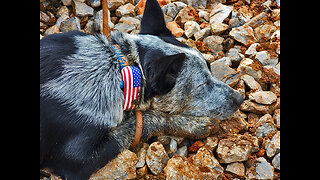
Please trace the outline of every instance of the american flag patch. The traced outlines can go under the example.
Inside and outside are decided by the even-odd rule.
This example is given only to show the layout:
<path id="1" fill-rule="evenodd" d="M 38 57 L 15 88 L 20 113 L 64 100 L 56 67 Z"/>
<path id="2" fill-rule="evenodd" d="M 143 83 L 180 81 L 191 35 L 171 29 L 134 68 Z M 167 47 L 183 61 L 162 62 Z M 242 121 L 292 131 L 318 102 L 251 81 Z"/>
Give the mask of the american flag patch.
<path id="1" fill-rule="evenodd" d="M 126 66 L 121 70 L 121 74 L 124 84 L 124 103 L 123 107 L 124 111 L 128 111 L 133 110 L 137 108 L 139 104 L 139 98 L 141 86 L 141 73 L 139 68 L 135 66 Z"/>

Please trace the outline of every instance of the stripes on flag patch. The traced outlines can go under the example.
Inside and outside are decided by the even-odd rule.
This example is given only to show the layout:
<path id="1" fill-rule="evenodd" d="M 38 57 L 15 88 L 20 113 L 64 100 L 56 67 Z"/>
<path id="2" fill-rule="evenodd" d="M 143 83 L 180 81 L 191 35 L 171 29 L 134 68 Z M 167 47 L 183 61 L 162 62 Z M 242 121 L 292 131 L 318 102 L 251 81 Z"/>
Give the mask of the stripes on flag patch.
<path id="1" fill-rule="evenodd" d="M 122 67 L 121 74 L 124 84 L 124 103 L 123 108 L 126 112 L 127 111 L 133 110 L 137 108 L 139 103 L 139 94 L 141 87 L 141 73 L 139 68 L 135 66 L 127 66 L 123 68 Z"/>

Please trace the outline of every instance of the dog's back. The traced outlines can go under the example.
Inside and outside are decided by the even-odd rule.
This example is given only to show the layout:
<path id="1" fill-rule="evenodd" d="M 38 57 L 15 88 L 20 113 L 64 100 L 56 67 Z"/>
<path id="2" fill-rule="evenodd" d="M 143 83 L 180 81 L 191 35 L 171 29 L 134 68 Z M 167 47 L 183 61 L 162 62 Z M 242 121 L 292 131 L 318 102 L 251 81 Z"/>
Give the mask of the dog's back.
<path id="1" fill-rule="evenodd" d="M 69 179 L 87 179 L 90 174 L 98 167 L 104 165 L 106 161 L 111 160 L 115 155 L 119 153 L 119 148 L 115 141 L 108 140 L 108 134 L 111 128 L 117 125 L 122 119 L 122 92 L 120 88 L 121 76 L 119 70 L 119 63 L 112 62 L 116 60 L 115 55 L 111 50 L 105 38 L 98 36 L 89 35 L 79 32 L 71 32 L 69 33 L 52 35 L 44 38 L 40 41 L 40 168 L 45 167 L 49 167 L 55 169 L 55 173 L 62 174 Z M 100 150 L 106 149 L 106 147 L 101 147 L 101 141 L 108 142 L 103 144 L 108 146 L 108 153 L 99 153 Z"/>

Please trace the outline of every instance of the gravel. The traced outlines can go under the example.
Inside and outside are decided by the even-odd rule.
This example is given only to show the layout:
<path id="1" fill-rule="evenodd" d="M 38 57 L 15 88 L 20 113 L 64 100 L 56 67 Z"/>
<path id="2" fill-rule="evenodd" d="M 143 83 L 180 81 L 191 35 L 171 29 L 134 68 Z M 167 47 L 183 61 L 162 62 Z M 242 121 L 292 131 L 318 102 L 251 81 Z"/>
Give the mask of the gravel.
<path id="1" fill-rule="evenodd" d="M 90 178 L 95 179 L 191 179 L 280 179 L 280 39 L 280 0 L 251 0 L 219 1 L 203 0 L 199 1 L 189 0 L 158 0 L 162 7 L 168 27 L 179 40 L 200 51 L 211 66 L 212 74 L 238 91 L 246 98 L 240 109 L 232 117 L 220 122 L 221 130 L 205 139 L 193 140 L 167 136 L 154 138 L 148 142 L 141 143 L 140 147 L 134 150 L 126 150 Z M 101 4 L 99 0 L 40 0 L 40 39 L 46 35 L 77 30 L 92 34 L 99 33 L 102 27 Z M 109 24 L 110 28 L 133 34 L 139 33 L 142 14 L 144 6 L 140 0 L 108 0 L 110 13 Z M 52 173 L 50 179 L 58 179 Z M 40 176 L 40 180 L 49 178 Z"/>

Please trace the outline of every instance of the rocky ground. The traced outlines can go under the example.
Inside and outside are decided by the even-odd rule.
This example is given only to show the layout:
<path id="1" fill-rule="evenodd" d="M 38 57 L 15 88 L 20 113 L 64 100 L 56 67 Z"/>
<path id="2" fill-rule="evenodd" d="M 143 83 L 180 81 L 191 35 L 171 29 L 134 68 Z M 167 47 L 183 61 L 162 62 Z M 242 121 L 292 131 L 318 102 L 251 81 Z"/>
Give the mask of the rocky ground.
<path id="1" fill-rule="evenodd" d="M 158 0 L 162 7 L 168 27 L 179 40 L 202 52 L 207 61 L 211 64 L 212 75 L 225 82 L 245 96 L 245 101 L 233 117 L 220 122 L 219 132 L 204 139 L 192 140 L 175 137 L 156 137 L 135 150 L 126 150 L 115 159 L 95 174 L 91 179 L 244 179 L 280 179 L 280 22 L 280 0 Z M 79 30 L 93 34 L 102 31 L 102 14 L 100 0 L 40 0 L 40 39 L 48 34 Z M 140 21 L 144 7 L 144 0 L 109 0 L 110 20 L 109 25 L 111 29 L 134 34 L 139 32 Z M 57 179 L 52 174 L 51 177 L 40 177 L 40 179 Z"/>

